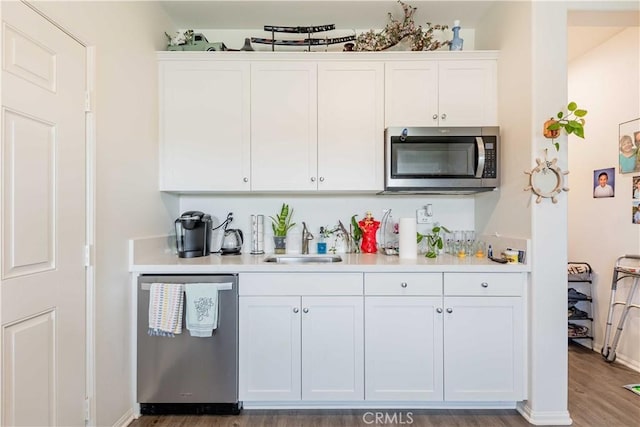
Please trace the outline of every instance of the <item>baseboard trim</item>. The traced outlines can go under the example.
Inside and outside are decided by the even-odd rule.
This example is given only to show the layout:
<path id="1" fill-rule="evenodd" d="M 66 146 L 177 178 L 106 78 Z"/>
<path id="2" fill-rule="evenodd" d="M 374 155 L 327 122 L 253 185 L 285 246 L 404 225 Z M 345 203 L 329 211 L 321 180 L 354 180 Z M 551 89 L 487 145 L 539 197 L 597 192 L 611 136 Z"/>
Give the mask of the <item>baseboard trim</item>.
<path id="1" fill-rule="evenodd" d="M 268 401 L 256 401 L 250 402 L 244 401 L 244 409 L 260 409 L 264 410 L 273 409 L 369 409 L 373 408 L 380 409 L 516 409 L 516 402 L 445 402 L 439 401 L 435 402 L 431 402 L 371 401 L 333 402 L 287 401 L 280 402 Z"/>
<path id="2" fill-rule="evenodd" d="M 516 410 L 530 423 L 534 425 L 571 425 L 573 422 L 568 411 L 540 412 L 534 412 L 527 404 L 527 402 L 518 402 L 516 405 Z"/>
<path id="3" fill-rule="evenodd" d="M 134 414 L 132 409 L 129 409 L 126 413 L 122 415 L 120 419 L 115 422 L 112 426 L 113 427 L 125 427 L 127 426 L 135 419 Z"/>

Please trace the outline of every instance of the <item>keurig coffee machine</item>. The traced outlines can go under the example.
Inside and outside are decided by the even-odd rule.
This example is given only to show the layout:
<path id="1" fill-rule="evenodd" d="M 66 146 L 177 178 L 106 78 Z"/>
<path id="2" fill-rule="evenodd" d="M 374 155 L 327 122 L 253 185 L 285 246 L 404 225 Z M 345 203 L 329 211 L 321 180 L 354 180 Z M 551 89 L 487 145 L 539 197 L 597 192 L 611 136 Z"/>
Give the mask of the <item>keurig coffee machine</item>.
<path id="1" fill-rule="evenodd" d="M 175 220 L 176 240 L 178 256 L 181 258 L 188 258 L 206 256 L 210 254 L 210 250 L 212 229 L 212 220 L 210 215 L 199 211 L 186 211 L 179 218 Z"/>

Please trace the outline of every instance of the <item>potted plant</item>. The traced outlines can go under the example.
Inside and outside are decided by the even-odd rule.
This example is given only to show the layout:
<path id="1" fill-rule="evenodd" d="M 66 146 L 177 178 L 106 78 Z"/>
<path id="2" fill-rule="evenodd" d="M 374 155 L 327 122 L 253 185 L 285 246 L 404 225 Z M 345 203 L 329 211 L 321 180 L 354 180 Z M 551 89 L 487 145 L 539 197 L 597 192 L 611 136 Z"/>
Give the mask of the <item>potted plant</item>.
<path id="1" fill-rule="evenodd" d="M 554 140 L 560 135 L 560 129 L 564 129 L 567 135 L 572 134 L 584 139 L 584 128 L 585 120 L 583 117 L 587 114 L 587 110 L 579 109 L 575 102 L 569 102 L 567 106 L 567 112 L 561 111 L 556 114 L 556 118 L 551 118 L 544 123 L 543 130 L 543 135 L 547 138 Z M 558 151 L 559 149 L 559 143 L 553 141 L 553 144 Z"/>
<path id="2" fill-rule="evenodd" d="M 283 203 L 279 214 L 275 216 L 269 216 L 272 222 L 272 226 L 275 250 L 273 251 L 277 254 L 282 254 L 286 253 L 286 237 L 289 230 L 297 224 L 291 222 L 293 211 L 288 204 Z"/>
<path id="3" fill-rule="evenodd" d="M 437 258 L 438 252 L 442 249 L 444 245 L 442 237 L 440 234 L 442 232 L 450 232 L 446 227 L 437 225 L 432 228 L 432 233 L 423 235 L 417 232 L 417 242 L 420 243 L 426 237 L 427 251 L 425 256 L 429 258 Z"/>

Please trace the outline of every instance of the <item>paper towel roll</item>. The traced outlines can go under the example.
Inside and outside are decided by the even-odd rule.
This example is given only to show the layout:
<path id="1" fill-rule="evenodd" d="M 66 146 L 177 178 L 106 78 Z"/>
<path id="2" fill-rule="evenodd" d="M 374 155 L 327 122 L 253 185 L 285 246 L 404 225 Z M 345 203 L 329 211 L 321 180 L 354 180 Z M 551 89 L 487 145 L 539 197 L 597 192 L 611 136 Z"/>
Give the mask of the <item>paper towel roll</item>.
<path id="1" fill-rule="evenodd" d="M 417 256 L 417 242 L 416 237 L 417 233 L 416 228 L 416 219 L 413 217 L 409 218 L 400 218 L 399 227 L 399 258 L 415 259 Z"/>

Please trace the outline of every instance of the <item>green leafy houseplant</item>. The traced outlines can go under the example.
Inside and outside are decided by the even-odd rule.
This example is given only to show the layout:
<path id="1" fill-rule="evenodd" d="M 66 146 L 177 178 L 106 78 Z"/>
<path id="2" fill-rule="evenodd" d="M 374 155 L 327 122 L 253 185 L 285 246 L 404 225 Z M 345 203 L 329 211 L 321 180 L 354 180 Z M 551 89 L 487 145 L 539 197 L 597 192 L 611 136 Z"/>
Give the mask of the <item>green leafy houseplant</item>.
<path id="1" fill-rule="evenodd" d="M 272 224 L 273 235 L 283 237 L 287 235 L 287 232 L 297 223 L 292 223 L 291 221 L 293 213 L 293 209 L 287 204 L 283 203 L 281 209 L 280 213 L 275 216 L 270 216 Z"/>
<path id="2" fill-rule="evenodd" d="M 545 123 L 544 136 L 552 139 L 556 150 L 559 150 L 559 143 L 555 142 L 555 138 L 559 137 L 560 129 L 564 129 L 567 135 L 572 134 L 584 139 L 584 129 L 585 121 L 584 117 L 587 113 L 587 110 L 578 108 L 577 104 L 574 102 L 569 102 L 567 106 L 567 111 L 561 111 L 556 114 L 556 118 L 551 118 Z"/>
<path id="3" fill-rule="evenodd" d="M 438 251 L 442 249 L 444 245 L 442 237 L 440 233 L 443 232 L 450 232 L 446 227 L 437 225 L 432 228 L 432 233 L 423 235 L 417 232 L 417 242 L 420 243 L 425 237 L 427 240 L 427 251 L 425 255 L 428 258 L 436 258 L 438 254 Z"/>

